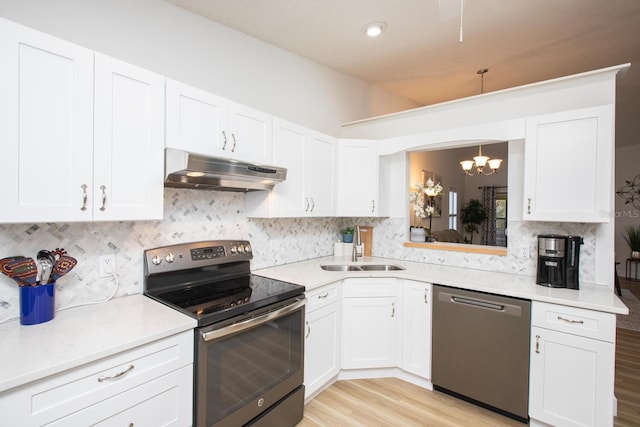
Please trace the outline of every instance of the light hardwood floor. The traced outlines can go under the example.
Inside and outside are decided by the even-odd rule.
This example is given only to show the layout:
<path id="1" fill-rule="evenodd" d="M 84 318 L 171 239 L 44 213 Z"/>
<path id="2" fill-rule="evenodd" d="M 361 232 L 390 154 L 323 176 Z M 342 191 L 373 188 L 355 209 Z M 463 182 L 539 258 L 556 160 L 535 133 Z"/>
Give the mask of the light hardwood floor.
<path id="1" fill-rule="evenodd" d="M 640 332 L 617 328 L 616 357 L 615 392 L 618 401 L 618 414 L 615 420 L 615 427 L 635 427 L 640 426 Z M 639 300 L 640 298 L 640 282 L 628 281 L 621 277 L 621 288 L 630 289 Z"/>
<path id="2" fill-rule="evenodd" d="M 400 426 L 404 427 L 433 426 L 476 426 L 480 427 L 519 426 L 523 424 L 441 393 L 429 391 L 395 378 L 338 381 L 306 405 L 304 418 L 296 427 L 383 427 Z M 618 400 L 618 415 L 615 419 L 615 427 L 640 427 L 640 332 L 617 329 L 615 394 Z M 621 278 L 621 287 L 630 289 L 640 300 L 640 282 L 627 281 Z"/>

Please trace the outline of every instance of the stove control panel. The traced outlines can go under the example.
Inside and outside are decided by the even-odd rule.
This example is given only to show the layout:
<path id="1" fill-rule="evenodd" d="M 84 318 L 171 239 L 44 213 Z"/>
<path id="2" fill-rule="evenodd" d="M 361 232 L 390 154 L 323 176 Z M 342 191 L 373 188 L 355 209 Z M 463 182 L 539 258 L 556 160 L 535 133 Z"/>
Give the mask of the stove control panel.
<path id="1" fill-rule="evenodd" d="M 144 251 L 145 271 L 145 277 L 154 274 L 233 262 L 238 261 L 248 261 L 252 259 L 252 249 L 249 241 L 229 240 L 222 240 L 220 241 L 205 241 L 188 243 L 155 248 Z"/>
<path id="2" fill-rule="evenodd" d="M 224 246 L 218 246 L 214 247 L 207 247 L 203 248 L 191 249 L 191 260 L 201 260 L 225 257 L 225 250 Z M 231 250 L 233 250 L 233 246 Z"/>

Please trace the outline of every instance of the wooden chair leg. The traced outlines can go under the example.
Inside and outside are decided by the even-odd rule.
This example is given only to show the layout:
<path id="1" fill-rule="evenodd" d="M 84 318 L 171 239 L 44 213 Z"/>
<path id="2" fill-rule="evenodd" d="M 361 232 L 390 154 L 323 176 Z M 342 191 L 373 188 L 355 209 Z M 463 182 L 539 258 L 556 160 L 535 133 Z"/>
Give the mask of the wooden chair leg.
<path id="1" fill-rule="evenodd" d="M 621 291 L 619 279 L 617 271 L 617 265 L 621 263 L 617 262 L 616 262 L 614 267 L 615 279 L 615 289 L 618 296 L 621 296 Z"/>

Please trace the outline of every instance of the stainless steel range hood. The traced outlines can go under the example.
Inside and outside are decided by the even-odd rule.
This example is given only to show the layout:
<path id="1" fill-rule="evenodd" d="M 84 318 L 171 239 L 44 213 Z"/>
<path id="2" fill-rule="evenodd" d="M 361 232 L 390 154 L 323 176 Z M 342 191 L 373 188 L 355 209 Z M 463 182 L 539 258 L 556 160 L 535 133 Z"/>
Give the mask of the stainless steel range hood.
<path id="1" fill-rule="evenodd" d="M 285 168 L 243 162 L 220 158 L 216 158 L 199 155 L 176 149 L 165 148 L 165 187 L 192 188 L 225 191 L 232 191 L 243 192 L 273 189 L 274 185 L 285 180 L 287 171 Z"/>

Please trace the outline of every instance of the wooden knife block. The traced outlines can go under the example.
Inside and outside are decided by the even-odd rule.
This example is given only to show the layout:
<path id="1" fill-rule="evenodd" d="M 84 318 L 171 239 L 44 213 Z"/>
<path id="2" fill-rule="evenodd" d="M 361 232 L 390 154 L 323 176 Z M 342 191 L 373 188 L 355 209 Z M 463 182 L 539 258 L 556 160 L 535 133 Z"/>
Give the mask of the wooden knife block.
<path id="1" fill-rule="evenodd" d="M 373 227 L 367 226 L 360 226 L 361 240 L 364 245 L 364 256 L 372 256 L 372 251 L 373 231 Z"/>

